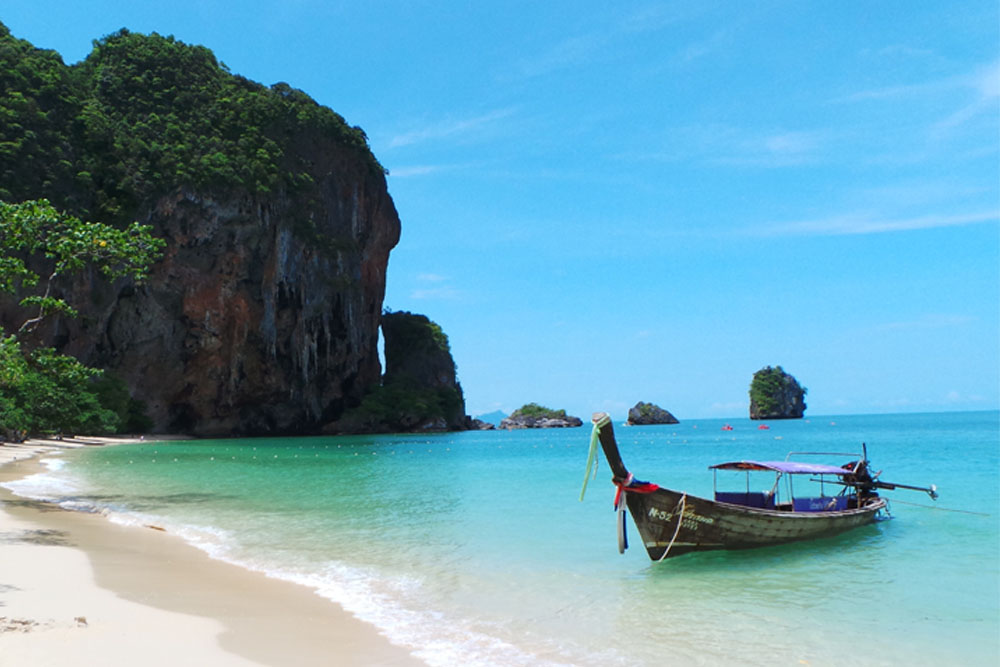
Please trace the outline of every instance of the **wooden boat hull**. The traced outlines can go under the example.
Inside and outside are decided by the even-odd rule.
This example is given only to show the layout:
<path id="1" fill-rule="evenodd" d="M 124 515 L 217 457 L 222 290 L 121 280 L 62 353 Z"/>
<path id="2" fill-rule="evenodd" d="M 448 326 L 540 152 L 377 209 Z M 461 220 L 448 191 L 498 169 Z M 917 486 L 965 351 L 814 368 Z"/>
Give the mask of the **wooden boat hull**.
<path id="1" fill-rule="evenodd" d="M 650 493 L 638 493 L 625 490 L 625 501 L 649 556 L 654 560 L 682 555 L 689 552 L 725 549 L 747 549 L 833 536 L 875 521 L 878 512 L 885 508 L 886 500 L 877 497 L 869 499 L 862 508 L 824 512 L 797 512 L 751 508 L 709 500 L 669 489 L 660 488 Z"/>
<path id="2" fill-rule="evenodd" d="M 648 554 L 654 561 L 695 551 L 754 548 L 833 536 L 875 521 L 877 514 L 886 507 L 886 501 L 872 492 L 865 495 L 860 506 L 841 510 L 815 511 L 792 511 L 790 506 L 780 509 L 765 509 L 710 500 L 643 482 L 635 482 L 622 460 L 609 416 L 605 413 L 594 413 L 595 432 L 613 474 L 613 478 L 635 523 Z"/>

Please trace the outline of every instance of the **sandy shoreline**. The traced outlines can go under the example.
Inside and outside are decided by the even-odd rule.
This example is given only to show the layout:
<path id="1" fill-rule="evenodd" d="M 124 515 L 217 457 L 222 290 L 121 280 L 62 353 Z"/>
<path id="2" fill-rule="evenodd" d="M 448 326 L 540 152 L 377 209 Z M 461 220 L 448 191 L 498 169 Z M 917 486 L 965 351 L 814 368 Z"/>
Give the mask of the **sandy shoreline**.
<path id="1" fill-rule="evenodd" d="M 109 666 L 198 664 L 218 666 L 423 665 L 406 651 L 391 644 L 374 629 L 303 586 L 275 580 L 211 558 L 175 536 L 157 530 L 119 526 L 98 515 L 66 511 L 51 505 L 23 499 L 0 487 L 0 665 L 78 665 L 84 662 Z M 59 440 L 0 445 L 0 483 L 40 471 L 38 457 L 62 449 L 135 440 L 108 438 Z"/>

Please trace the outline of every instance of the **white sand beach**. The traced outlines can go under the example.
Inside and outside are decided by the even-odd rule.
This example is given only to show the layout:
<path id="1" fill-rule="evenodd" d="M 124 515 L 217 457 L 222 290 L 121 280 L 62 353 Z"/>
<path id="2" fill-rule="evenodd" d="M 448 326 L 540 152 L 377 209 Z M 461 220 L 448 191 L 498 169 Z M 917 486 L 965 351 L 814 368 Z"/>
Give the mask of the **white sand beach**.
<path id="1" fill-rule="evenodd" d="M 336 665 L 376 665 L 399 666 L 424 664 L 403 649 L 391 644 L 374 629 L 303 586 L 275 580 L 211 558 L 178 538 L 158 529 L 119 526 L 98 515 L 67 511 L 49 504 L 23 499 L 0 487 L 0 667 L 99 664 L 105 666 L 209 665 L 223 667 L 245 665 L 303 666 Z M 87 438 L 0 445 L 0 483 L 40 471 L 38 457 L 65 448 L 131 442 L 120 438 Z"/>

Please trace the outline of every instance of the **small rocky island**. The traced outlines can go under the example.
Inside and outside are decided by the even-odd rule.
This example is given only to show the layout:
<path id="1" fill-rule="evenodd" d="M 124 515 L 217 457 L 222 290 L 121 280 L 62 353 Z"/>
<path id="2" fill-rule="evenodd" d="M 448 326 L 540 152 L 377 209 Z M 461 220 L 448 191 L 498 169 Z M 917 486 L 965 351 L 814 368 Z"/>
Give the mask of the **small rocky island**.
<path id="1" fill-rule="evenodd" d="M 772 367 L 768 366 L 754 373 L 749 392 L 750 398 L 750 420 L 777 419 L 802 419 L 806 406 L 804 399 L 807 390 L 801 386 L 795 378 L 786 372 L 780 366 Z"/>
<path id="2" fill-rule="evenodd" d="M 564 410 L 552 410 L 535 403 L 528 403 L 501 421 L 498 429 L 509 430 L 536 428 L 554 428 L 577 427 L 582 426 L 582 421 L 579 417 L 568 416 Z"/>
<path id="3" fill-rule="evenodd" d="M 626 425 L 633 425 L 677 424 L 680 421 L 668 411 L 654 404 L 640 401 L 629 410 Z"/>
<path id="4" fill-rule="evenodd" d="M 381 325 L 385 342 L 386 371 L 380 384 L 372 387 L 358 406 L 346 412 L 339 421 L 329 424 L 325 430 L 328 434 L 440 431 L 453 431 L 482 427 L 465 415 L 464 396 L 456 375 L 456 369 L 447 336 L 438 324 L 421 314 L 399 311 L 383 313 Z"/>

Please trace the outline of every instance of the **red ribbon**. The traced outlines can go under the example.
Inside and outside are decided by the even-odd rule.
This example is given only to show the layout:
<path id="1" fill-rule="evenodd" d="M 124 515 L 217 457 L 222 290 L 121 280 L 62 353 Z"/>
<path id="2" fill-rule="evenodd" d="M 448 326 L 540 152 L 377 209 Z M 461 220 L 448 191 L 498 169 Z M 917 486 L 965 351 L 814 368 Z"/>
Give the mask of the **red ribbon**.
<path id="1" fill-rule="evenodd" d="M 613 480 L 617 488 L 614 503 L 616 510 L 620 505 L 624 491 L 646 494 L 654 492 L 660 488 L 657 484 L 639 481 L 635 482 L 633 474 L 629 473 L 627 477 L 624 481 Z"/>

